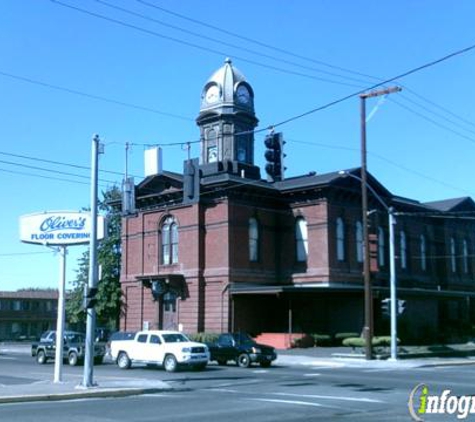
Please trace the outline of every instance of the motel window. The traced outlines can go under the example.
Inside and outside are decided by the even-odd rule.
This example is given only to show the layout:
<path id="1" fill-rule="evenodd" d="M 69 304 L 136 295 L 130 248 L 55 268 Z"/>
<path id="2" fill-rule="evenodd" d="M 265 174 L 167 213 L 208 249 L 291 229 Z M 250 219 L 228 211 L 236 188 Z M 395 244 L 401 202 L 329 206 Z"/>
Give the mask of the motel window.
<path id="1" fill-rule="evenodd" d="M 343 218 L 338 218 L 336 222 L 336 230 L 337 252 L 337 257 L 338 261 L 344 261 L 345 257 L 345 242 L 344 223 L 342 219 Z"/>
<path id="2" fill-rule="evenodd" d="M 307 261 L 308 251 L 308 235 L 307 222 L 303 217 L 299 217 L 296 221 L 296 227 L 295 225 L 296 233 L 295 232 L 296 240 L 296 253 L 298 262 L 303 262 Z"/>
<path id="3" fill-rule="evenodd" d="M 249 221 L 249 260 L 254 262 L 258 261 L 259 257 L 259 227 L 258 222 L 256 218 L 250 218 Z"/>
<path id="4" fill-rule="evenodd" d="M 356 259 L 358 263 L 362 263 L 363 261 L 363 227 L 361 222 L 357 221 L 355 226 L 356 236 Z"/>
<path id="5" fill-rule="evenodd" d="M 173 217 L 168 217 L 164 222 L 161 229 L 161 263 L 164 265 L 169 265 L 178 263 L 178 225 Z"/>

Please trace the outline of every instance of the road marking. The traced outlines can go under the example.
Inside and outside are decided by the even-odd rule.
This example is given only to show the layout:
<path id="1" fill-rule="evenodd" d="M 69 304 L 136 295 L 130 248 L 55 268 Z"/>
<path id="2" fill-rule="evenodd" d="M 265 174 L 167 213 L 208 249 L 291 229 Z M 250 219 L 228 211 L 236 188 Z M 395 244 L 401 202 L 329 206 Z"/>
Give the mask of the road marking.
<path id="1" fill-rule="evenodd" d="M 350 401 L 358 402 L 377 403 L 385 403 L 384 401 L 380 400 L 363 397 L 350 397 L 322 395 L 307 395 L 303 394 L 283 393 L 269 393 L 273 395 L 296 397 L 310 398 L 325 399 L 333 400 Z"/>
<path id="2" fill-rule="evenodd" d="M 250 398 L 245 400 L 257 401 L 274 403 L 291 404 L 298 405 L 302 405 L 316 407 L 324 407 L 323 405 L 316 403 L 306 402 L 302 401 L 284 400 L 273 399 L 255 398 Z"/>
<path id="3" fill-rule="evenodd" d="M 251 372 L 258 374 L 268 373 L 270 371 L 266 370 L 254 370 Z"/>
<path id="4" fill-rule="evenodd" d="M 306 373 L 308 374 L 303 374 L 303 376 L 310 377 L 322 376 L 321 375 L 321 373 Z"/>
<path id="5" fill-rule="evenodd" d="M 303 366 L 308 366 L 326 368 L 341 368 L 345 366 L 345 364 L 341 363 L 334 362 L 316 361 L 309 361 L 311 362 L 307 362 L 299 363 Z"/>

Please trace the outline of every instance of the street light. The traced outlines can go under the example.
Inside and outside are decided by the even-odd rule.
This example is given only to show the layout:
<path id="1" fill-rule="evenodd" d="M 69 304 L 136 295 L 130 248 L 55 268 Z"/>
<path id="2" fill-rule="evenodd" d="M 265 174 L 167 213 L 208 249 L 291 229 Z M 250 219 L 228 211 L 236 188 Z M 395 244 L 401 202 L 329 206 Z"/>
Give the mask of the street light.
<path id="1" fill-rule="evenodd" d="M 389 247 L 390 282 L 390 334 L 391 338 L 390 353 L 390 360 L 397 360 L 397 298 L 396 289 L 397 291 L 396 280 L 395 251 L 395 238 L 394 234 L 395 216 L 394 208 L 387 205 L 372 187 L 366 182 L 365 187 L 370 190 L 374 196 L 382 205 L 388 213 Z M 363 179 L 347 171 L 340 171 L 339 174 L 345 177 L 351 177 L 363 183 Z M 365 254 L 365 261 L 369 256 Z M 367 288 L 366 283 L 364 288 Z"/>
<path id="2" fill-rule="evenodd" d="M 365 356 L 367 360 L 372 359 L 372 349 L 373 323 L 372 296 L 369 261 L 370 256 L 369 251 L 368 218 L 367 183 L 367 162 L 366 139 L 366 98 L 382 96 L 401 91 L 401 87 L 391 87 L 360 94 L 361 106 L 361 175 L 362 205 L 362 217 L 363 231 L 364 251 L 363 274 L 364 278 L 365 312 L 365 324 L 364 328 L 365 346 Z"/>

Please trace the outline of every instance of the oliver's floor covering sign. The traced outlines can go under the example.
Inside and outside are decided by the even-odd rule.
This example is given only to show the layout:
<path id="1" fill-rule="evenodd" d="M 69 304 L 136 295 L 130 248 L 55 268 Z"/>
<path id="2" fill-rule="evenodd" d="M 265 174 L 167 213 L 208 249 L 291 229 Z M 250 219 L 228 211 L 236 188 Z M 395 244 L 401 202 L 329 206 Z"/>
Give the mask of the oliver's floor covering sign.
<path id="1" fill-rule="evenodd" d="M 64 245 L 89 243 L 91 236 L 91 229 L 92 221 L 90 213 L 85 212 L 63 211 L 57 211 L 55 212 L 45 212 L 26 215 L 20 217 L 20 240 L 26 243 L 56 245 Z M 97 222 L 97 236 L 101 240 L 104 236 L 104 218 L 98 215 Z"/>

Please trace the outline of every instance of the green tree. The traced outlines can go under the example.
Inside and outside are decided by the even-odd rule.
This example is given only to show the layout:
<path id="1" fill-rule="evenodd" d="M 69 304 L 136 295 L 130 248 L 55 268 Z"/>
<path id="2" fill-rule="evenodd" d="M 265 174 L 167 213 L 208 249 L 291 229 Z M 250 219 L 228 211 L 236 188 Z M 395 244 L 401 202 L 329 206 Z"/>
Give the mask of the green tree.
<path id="1" fill-rule="evenodd" d="M 99 212 L 106 217 L 107 225 L 106 237 L 98 243 L 97 261 L 101 268 L 101 278 L 98 283 L 97 303 L 95 307 L 97 318 L 97 326 L 104 326 L 111 329 L 118 329 L 121 307 L 120 267 L 121 251 L 121 219 L 120 208 L 111 205 L 121 200 L 121 193 L 119 187 L 115 186 L 102 193 L 103 199 L 99 201 Z M 84 289 L 88 284 L 89 268 L 89 249 L 77 260 L 79 264 L 76 279 L 73 283 L 73 289 L 70 293 L 66 305 L 66 318 L 70 324 L 81 329 L 85 327 L 86 315 L 83 305 Z"/>

